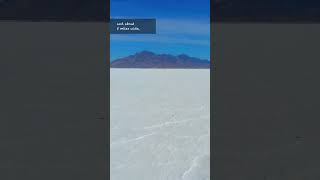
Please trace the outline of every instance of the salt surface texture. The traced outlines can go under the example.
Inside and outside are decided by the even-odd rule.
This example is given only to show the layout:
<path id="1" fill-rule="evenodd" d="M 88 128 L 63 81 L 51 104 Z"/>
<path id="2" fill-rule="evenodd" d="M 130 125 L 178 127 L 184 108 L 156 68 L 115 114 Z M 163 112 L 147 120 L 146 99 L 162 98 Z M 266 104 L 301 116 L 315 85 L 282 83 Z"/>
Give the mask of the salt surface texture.
<path id="1" fill-rule="evenodd" d="M 111 180 L 209 180 L 210 172 L 210 76 L 210 70 L 206 69 L 111 69 L 111 121 L 110 170 Z"/>

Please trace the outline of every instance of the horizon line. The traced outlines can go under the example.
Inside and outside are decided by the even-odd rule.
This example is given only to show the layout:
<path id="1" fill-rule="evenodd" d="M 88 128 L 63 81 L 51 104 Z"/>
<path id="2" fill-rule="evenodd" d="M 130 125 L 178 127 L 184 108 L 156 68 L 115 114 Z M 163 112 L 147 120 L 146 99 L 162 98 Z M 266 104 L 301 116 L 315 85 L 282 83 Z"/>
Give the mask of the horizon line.
<path id="1" fill-rule="evenodd" d="M 119 59 L 126 58 L 126 57 L 141 53 L 146 52 L 151 53 L 157 55 L 168 55 L 173 56 L 175 57 L 184 55 L 189 57 L 192 58 L 196 58 L 201 60 L 205 60 L 210 62 L 210 57 L 209 59 L 205 59 L 193 56 L 191 56 L 185 53 L 181 53 L 177 55 L 175 55 L 168 53 L 156 53 L 152 51 L 146 50 L 141 50 L 143 51 L 138 51 L 133 54 L 132 54 L 122 57 L 114 59 L 111 59 L 110 57 L 110 61 L 114 61 Z"/>

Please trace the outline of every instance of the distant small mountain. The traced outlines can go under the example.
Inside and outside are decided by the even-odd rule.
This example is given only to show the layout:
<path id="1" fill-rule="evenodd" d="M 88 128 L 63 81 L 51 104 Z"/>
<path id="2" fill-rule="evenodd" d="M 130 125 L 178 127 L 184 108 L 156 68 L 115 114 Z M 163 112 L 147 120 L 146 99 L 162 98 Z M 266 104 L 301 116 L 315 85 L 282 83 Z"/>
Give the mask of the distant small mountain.
<path id="1" fill-rule="evenodd" d="M 133 55 L 115 60 L 111 62 L 111 68 L 164 68 L 197 69 L 205 69 L 210 68 L 210 61 L 192 57 L 190 57 L 187 55 L 183 54 L 176 56 L 171 55 L 167 54 L 156 54 L 152 52 L 148 51 L 143 51 Z"/>

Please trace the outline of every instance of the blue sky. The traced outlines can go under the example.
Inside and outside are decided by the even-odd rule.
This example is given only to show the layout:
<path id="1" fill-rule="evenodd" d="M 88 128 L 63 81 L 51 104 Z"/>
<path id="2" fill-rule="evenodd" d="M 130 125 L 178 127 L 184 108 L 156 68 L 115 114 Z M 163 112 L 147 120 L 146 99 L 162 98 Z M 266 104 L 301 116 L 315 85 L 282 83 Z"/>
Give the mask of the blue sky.
<path id="1" fill-rule="evenodd" d="M 186 54 L 191 56 L 209 60 L 210 54 L 210 0 L 130 0 L 110 0 L 111 6 L 111 18 L 156 18 L 157 22 L 157 34 L 111 34 L 110 44 L 111 52 L 111 60 L 130 55 L 140 51 L 146 50 L 162 54 L 171 54 L 175 55 L 182 54 Z"/>

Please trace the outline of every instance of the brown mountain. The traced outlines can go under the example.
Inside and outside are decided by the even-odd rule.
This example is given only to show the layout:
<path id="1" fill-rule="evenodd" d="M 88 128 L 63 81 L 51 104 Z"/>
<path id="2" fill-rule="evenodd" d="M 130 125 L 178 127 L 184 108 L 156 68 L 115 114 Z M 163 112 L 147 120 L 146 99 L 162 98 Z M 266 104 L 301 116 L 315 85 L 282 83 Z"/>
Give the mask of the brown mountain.
<path id="1" fill-rule="evenodd" d="M 210 61 L 196 58 L 187 56 L 188 55 L 183 54 L 176 56 L 171 55 L 167 54 L 156 54 L 152 52 L 147 51 L 143 51 L 133 55 L 115 60 L 111 62 L 111 68 L 172 68 L 199 69 L 205 69 L 210 68 Z"/>

